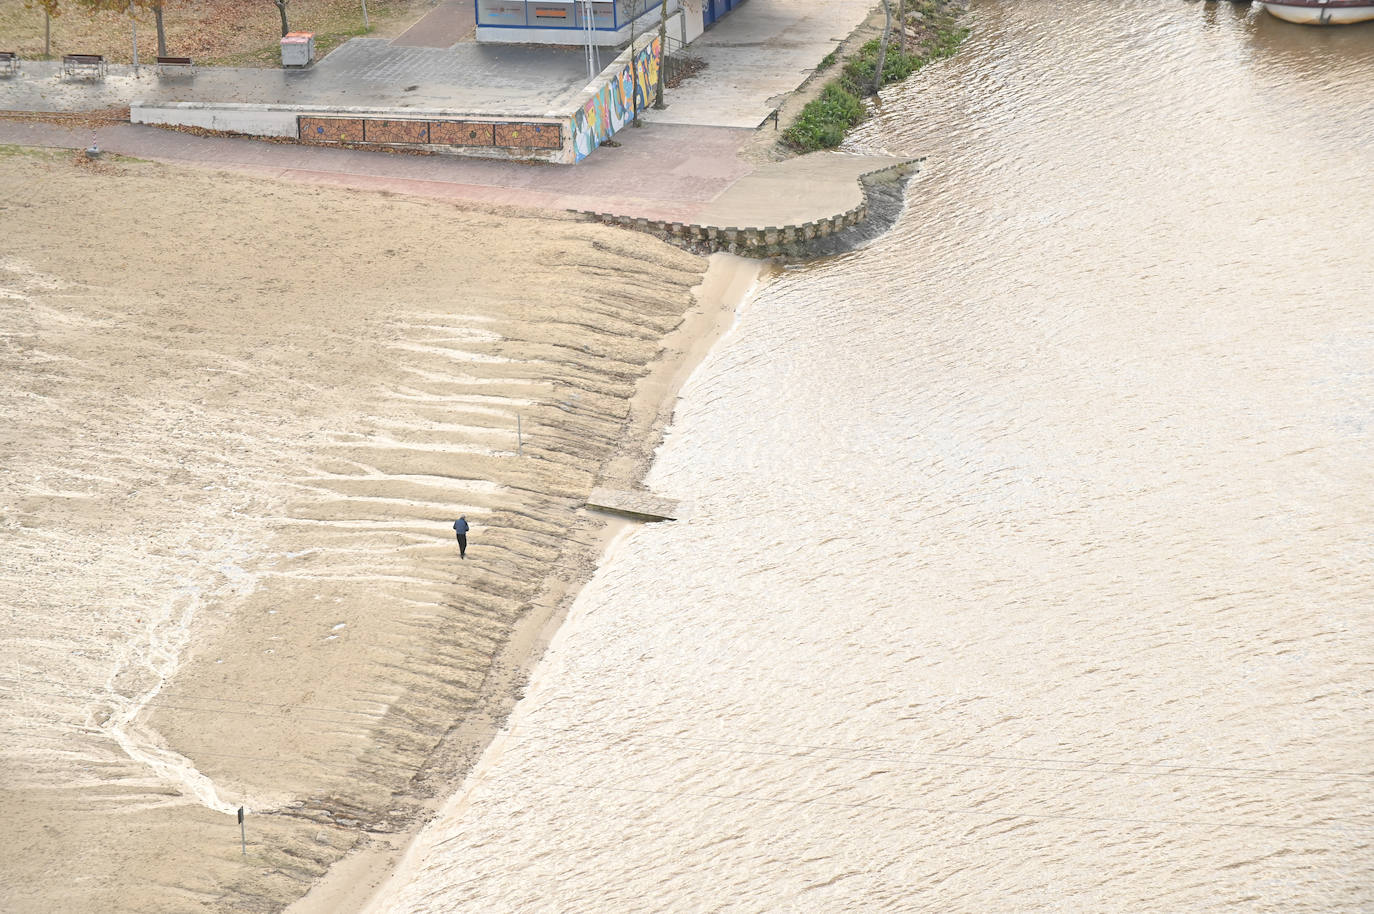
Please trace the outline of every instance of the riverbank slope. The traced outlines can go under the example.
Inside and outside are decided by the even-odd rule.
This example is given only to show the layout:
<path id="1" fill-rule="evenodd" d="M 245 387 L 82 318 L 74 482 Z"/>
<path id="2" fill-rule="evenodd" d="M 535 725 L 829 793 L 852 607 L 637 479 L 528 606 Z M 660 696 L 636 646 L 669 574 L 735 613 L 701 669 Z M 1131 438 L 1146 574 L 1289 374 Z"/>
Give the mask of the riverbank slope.
<path id="1" fill-rule="evenodd" d="M 692 343 L 729 313 L 693 295 L 707 262 L 652 239 L 583 222 L 330 188 L 305 187 L 125 160 L 91 162 L 67 152 L 6 148 L 0 175 L 12 243 L 0 266 L 5 406 L 0 520 L 11 546 L 0 568 L 0 596 L 11 610 L 4 624 L 6 827 L 0 846 L 7 870 L 0 905 L 9 911 L 215 911 L 230 905 L 279 910 L 362 840 L 383 841 L 426 820 L 432 799 L 447 796 L 520 691 L 523 672 L 566 600 L 593 568 L 611 528 L 579 505 L 595 482 L 635 483 L 652 450 Z M 474 525 L 467 559 L 459 559 L 448 524 L 461 513 Z M 82 223 L 55 233 L 49 214 L 80 211 Z M 247 806 L 243 849 L 233 810 Z"/>

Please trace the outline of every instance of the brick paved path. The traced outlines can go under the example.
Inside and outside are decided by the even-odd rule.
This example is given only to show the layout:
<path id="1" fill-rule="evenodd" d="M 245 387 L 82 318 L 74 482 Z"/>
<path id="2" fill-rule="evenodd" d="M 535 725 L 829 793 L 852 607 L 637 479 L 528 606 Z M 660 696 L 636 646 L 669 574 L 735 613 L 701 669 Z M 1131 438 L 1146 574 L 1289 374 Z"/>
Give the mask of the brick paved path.
<path id="1" fill-rule="evenodd" d="M 446 48 L 471 37 L 475 30 L 474 0 L 445 0 L 390 43 L 396 46 L 429 47 Z"/>

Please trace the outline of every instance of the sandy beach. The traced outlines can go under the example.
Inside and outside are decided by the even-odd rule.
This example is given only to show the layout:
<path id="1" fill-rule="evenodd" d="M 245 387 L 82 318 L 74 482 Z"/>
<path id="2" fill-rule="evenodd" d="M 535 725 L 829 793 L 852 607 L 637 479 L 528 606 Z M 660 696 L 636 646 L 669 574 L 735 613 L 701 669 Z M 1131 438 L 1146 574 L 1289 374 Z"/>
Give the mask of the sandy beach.
<path id="1" fill-rule="evenodd" d="M 617 527 L 581 505 L 592 485 L 634 486 L 641 478 L 683 378 L 758 275 L 750 261 L 706 261 L 649 238 L 584 222 L 340 189 L 296 186 L 128 160 L 87 161 L 68 152 L 6 148 L 0 158 L 7 245 L 0 263 L 0 524 L 7 546 L 0 561 L 0 717 L 9 736 L 0 758 L 6 819 L 0 853 L 8 861 L 0 908 L 14 912 L 280 910 L 353 849 L 366 850 L 342 880 L 365 881 L 450 794 L 519 695 L 526 672 Z M 461 513 L 473 524 L 468 558 L 460 561 L 449 524 Z M 244 855 L 235 810 L 247 807 Z"/>

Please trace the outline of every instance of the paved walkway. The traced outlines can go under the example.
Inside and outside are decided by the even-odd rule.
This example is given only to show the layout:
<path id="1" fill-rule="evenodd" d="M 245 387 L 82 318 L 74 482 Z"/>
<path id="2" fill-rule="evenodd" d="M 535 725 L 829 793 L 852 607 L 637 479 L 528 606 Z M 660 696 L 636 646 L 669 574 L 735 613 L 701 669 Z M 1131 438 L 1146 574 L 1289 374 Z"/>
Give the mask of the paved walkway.
<path id="1" fill-rule="evenodd" d="M 263 142 L 245 138 L 202 137 L 148 126 L 121 124 L 95 129 L 0 120 L 0 143 L 85 149 L 94 138 L 108 152 L 175 164 L 228 169 L 295 181 L 391 191 L 427 197 L 554 210 L 575 209 L 613 210 L 654 218 L 675 218 L 686 208 L 703 206 L 752 169 L 735 155 L 748 131 L 664 125 L 625 129 L 621 148 L 603 149 L 575 167 L 444 156 L 398 155 L 372 151 Z"/>
<path id="2" fill-rule="evenodd" d="M 735 155 L 750 131 L 662 124 L 624 130 L 621 147 L 603 150 L 574 167 L 438 156 L 398 155 L 362 150 L 269 143 L 243 138 L 202 137 L 148 126 L 121 124 L 95 129 L 0 120 L 0 143 L 85 149 L 94 140 L 107 152 L 174 164 L 224 169 L 297 182 L 401 193 L 429 198 L 550 210 L 586 210 L 675 222 L 745 227 L 799 224 L 844 213 L 863 200 L 857 176 L 900 161 L 890 157 L 817 154 L 757 168 Z"/>
<path id="3" fill-rule="evenodd" d="M 430 47 L 447 48 L 461 41 L 470 40 L 475 32 L 475 16 L 473 0 L 445 0 L 390 43 L 395 46 Z"/>
<path id="4" fill-rule="evenodd" d="M 669 108 L 644 114 L 657 123 L 757 128 L 775 107 L 809 75 L 824 56 L 837 47 L 877 4 L 877 0 L 748 0 L 687 47 L 686 53 L 706 61 L 707 70 L 668 93 Z"/>

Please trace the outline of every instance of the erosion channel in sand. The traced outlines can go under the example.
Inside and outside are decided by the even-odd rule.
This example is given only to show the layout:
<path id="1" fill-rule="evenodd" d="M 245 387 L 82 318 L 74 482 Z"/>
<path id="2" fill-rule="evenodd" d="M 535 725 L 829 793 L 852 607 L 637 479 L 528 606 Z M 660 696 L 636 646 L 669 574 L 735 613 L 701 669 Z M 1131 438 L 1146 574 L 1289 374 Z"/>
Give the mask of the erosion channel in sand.
<path id="1" fill-rule="evenodd" d="M 88 163 L 69 152 L 6 149 L 0 159 L 8 247 L 0 263 L 0 524 L 7 546 L 0 554 L 0 718 L 9 737 L 1 753 L 5 911 L 217 910 L 228 904 L 274 909 L 296 898 L 361 840 L 385 858 L 450 794 L 518 695 L 526 672 L 614 530 L 607 519 L 580 507 L 593 484 L 637 485 L 683 376 L 758 275 L 758 264 L 725 258 L 708 262 L 648 238 L 594 224 L 327 188 L 305 188 L 131 161 Z M 467 559 L 460 561 L 449 524 L 461 513 L 474 525 Z M 248 807 L 246 855 L 231 811 Z M 54 214 L 82 214 L 55 231 Z"/>

